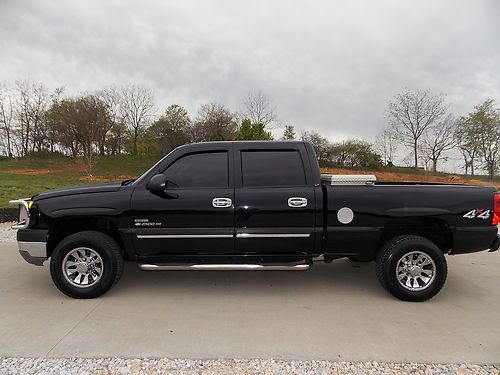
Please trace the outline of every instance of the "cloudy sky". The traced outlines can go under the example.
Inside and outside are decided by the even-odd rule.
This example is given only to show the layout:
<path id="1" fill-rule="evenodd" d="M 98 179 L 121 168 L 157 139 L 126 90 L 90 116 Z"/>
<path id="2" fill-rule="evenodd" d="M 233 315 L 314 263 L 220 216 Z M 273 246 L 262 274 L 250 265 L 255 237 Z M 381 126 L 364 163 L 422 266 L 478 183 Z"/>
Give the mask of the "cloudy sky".
<path id="1" fill-rule="evenodd" d="M 150 86 L 155 92 L 159 112 L 172 103 L 184 104 L 193 115 L 201 103 L 214 101 L 223 103 L 235 110 L 241 109 L 244 96 L 250 91 L 261 90 L 274 102 L 281 123 L 296 125 L 296 129 L 315 129 L 332 140 L 358 137 L 371 141 L 386 122 L 385 109 L 390 98 L 405 88 L 420 88 L 445 93 L 456 115 L 469 112 L 474 105 L 490 97 L 500 101 L 500 1 L 251 1 L 100 1 L 96 0 L 76 1 L 49 0 L 43 1 L 0 0 L 0 81 L 10 82 L 25 78 L 43 82 L 50 87 L 65 85 L 69 94 L 114 84 L 137 83 Z"/>

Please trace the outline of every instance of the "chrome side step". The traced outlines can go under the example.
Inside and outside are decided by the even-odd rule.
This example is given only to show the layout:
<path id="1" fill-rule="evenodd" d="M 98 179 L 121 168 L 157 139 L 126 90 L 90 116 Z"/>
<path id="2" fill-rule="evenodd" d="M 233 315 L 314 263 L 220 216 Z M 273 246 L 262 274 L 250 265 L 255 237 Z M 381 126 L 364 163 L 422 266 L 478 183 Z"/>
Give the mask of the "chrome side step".
<path id="1" fill-rule="evenodd" d="M 308 264 L 280 265 L 247 264 L 202 264 L 180 265 L 158 264 L 151 264 L 139 263 L 138 267 L 143 270 L 148 271 L 210 271 L 214 270 L 221 271 L 301 271 L 309 269 L 312 265 Z"/>

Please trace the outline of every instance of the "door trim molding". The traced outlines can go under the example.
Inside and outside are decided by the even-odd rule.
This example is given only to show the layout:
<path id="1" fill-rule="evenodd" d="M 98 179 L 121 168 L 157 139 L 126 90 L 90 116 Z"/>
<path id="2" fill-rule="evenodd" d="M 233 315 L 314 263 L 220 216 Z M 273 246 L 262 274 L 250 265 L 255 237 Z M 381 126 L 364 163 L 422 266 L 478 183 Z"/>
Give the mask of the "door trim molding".
<path id="1" fill-rule="evenodd" d="M 277 233 L 273 234 L 265 233 L 238 233 L 237 235 L 236 233 L 236 238 L 305 238 L 310 237 L 310 233 Z"/>
<path id="2" fill-rule="evenodd" d="M 151 235 L 145 234 L 137 234 L 137 239 L 175 239 L 175 238 L 179 239 L 183 238 L 185 239 L 208 238 L 233 238 L 232 234 L 225 235 L 223 234 L 149 234 Z"/>
<path id="3" fill-rule="evenodd" d="M 137 234 L 137 239 L 191 239 L 208 238 L 206 239 L 215 238 L 231 238 L 235 237 L 231 234 L 164 234 Z M 277 233 L 273 234 L 269 233 L 238 233 L 235 238 L 306 238 L 310 237 L 311 233 Z"/>

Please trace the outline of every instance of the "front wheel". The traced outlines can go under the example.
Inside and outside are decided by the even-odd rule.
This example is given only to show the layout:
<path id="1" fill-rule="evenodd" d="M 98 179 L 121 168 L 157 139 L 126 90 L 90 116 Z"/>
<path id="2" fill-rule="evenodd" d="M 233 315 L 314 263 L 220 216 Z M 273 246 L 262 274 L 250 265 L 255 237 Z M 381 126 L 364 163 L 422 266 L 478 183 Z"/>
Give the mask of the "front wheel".
<path id="1" fill-rule="evenodd" d="M 50 264 L 50 271 L 54 283 L 59 290 L 70 297 L 84 299 L 98 297 L 110 289 L 121 277 L 123 270 L 123 257 L 119 247 L 115 240 L 102 232 L 92 231 L 84 231 L 69 236 L 59 243 L 53 252 Z"/>
<path id="2" fill-rule="evenodd" d="M 447 265 L 442 251 L 432 242 L 422 237 L 410 235 L 396 237 L 389 241 L 381 250 L 378 254 L 376 268 L 378 278 L 381 284 L 392 294 L 396 297 L 405 301 L 420 302 L 431 298 L 437 294 L 444 285 L 447 275 Z"/>

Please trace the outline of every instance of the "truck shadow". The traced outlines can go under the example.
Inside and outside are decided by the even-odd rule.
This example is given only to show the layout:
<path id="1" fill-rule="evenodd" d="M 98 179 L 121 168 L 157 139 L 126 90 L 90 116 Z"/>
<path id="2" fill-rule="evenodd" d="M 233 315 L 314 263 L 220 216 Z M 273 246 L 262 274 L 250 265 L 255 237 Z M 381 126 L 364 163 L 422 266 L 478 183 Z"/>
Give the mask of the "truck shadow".
<path id="1" fill-rule="evenodd" d="M 307 271 L 154 271 L 150 272 L 139 270 L 134 263 L 128 263 L 121 281 L 112 291 L 116 296 L 124 291 L 140 293 L 141 290 L 153 291 L 160 294 L 174 291 L 178 293 L 183 292 L 195 294 L 243 293 L 248 296 L 277 295 L 283 295 L 283 293 L 308 293 L 312 290 L 330 294 L 376 294 L 383 296 L 387 294 L 380 286 L 375 275 L 374 263 L 354 263 L 347 260 L 338 260 L 328 264 L 317 263 Z"/>
<path id="2" fill-rule="evenodd" d="M 134 262 L 126 263 L 123 277 L 115 287 L 101 298 L 117 299 L 138 296 L 142 298 L 167 298 L 174 295 L 188 295 L 194 298 L 208 296 L 212 297 L 239 296 L 244 295 L 250 297 L 274 298 L 293 295 L 305 297 L 310 296 L 324 296 L 336 298 L 352 297 L 361 298 L 374 297 L 381 300 L 395 300 L 379 283 L 376 276 L 374 263 L 354 263 L 345 259 L 341 259 L 328 264 L 317 263 L 307 271 L 141 271 Z M 65 297 L 55 288 L 50 277 L 47 266 L 34 269 L 20 262 L 20 274 L 15 286 L 27 298 L 34 296 L 59 300 Z M 450 271 L 447 281 L 438 298 L 430 301 L 451 302 L 475 297 L 489 292 L 479 283 L 471 283 L 466 274 Z"/>

